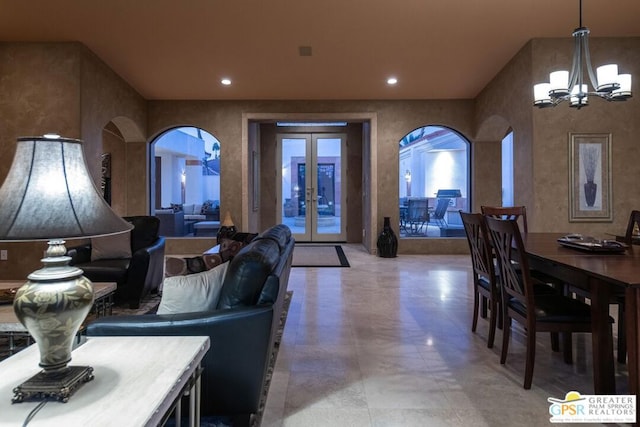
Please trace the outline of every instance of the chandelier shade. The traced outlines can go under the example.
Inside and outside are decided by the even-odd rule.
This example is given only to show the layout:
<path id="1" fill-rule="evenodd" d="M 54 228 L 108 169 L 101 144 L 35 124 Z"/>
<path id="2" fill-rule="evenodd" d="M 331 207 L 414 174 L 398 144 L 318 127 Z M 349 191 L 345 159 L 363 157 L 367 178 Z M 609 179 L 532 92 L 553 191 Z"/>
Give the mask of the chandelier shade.
<path id="1" fill-rule="evenodd" d="M 588 105 L 588 97 L 592 95 L 610 101 L 624 101 L 632 96 L 631 87 L 631 74 L 618 74 L 618 64 L 606 64 L 597 68 L 595 72 L 591 63 L 589 48 L 589 29 L 582 26 L 582 0 L 579 1 L 579 27 L 573 31 L 574 45 L 573 59 L 571 71 L 563 70 L 550 72 L 548 83 L 539 83 L 534 86 L 534 105 L 540 108 L 555 106 L 564 101 L 569 101 L 571 107 L 579 109 Z M 591 87 L 587 84 L 587 76 Z"/>

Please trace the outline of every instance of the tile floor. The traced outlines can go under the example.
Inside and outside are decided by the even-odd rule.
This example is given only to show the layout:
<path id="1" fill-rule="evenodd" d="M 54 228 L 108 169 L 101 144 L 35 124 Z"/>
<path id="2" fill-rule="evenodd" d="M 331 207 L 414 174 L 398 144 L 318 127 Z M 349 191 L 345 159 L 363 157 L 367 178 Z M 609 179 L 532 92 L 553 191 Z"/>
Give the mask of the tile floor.
<path id="1" fill-rule="evenodd" d="M 352 268 L 293 268 L 288 288 L 294 292 L 262 423 L 263 427 L 302 426 L 550 426 L 547 397 L 563 398 L 570 389 L 592 395 L 590 334 L 577 334 L 574 338 L 574 365 L 563 364 L 561 353 L 551 352 L 548 334 L 539 334 L 532 390 L 523 390 L 524 350 L 522 329 L 514 323 L 514 332 L 506 365 L 499 365 L 501 332 L 497 332 L 494 349 L 486 348 L 487 320 L 480 319 L 476 334 L 470 331 L 473 298 L 469 256 L 444 256 L 402 255 L 391 260 L 368 255 L 359 245 L 343 245 Z M 616 365 L 618 393 L 626 392 L 626 369 L 624 365 Z"/>

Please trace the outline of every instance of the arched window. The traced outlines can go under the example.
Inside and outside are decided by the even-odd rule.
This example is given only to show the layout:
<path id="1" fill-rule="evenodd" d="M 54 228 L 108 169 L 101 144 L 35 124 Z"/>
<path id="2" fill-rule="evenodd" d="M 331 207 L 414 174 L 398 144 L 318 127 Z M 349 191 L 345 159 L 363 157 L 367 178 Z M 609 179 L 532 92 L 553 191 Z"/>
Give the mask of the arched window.
<path id="1" fill-rule="evenodd" d="M 425 126 L 412 131 L 399 141 L 399 173 L 400 237 L 466 237 L 458 210 L 468 211 L 469 203 L 469 142 L 457 132 L 443 126 Z"/>
<path id="2" fill-rule="evenodd" d="M 179 127 L 168 131 L 159 136 L 151 145 L 151 205 L 156 214 L 161 220 L 161 234 L 169 236 L 194 236 L 194 224 L 203 221 L 219 221 L 220 189 L 220 171 L 221 143 L 211 134 L 199 128 L 191 127 Z M 216 231 L 216 227 L 195 227 L 198 236 L 211 235 Z"/>

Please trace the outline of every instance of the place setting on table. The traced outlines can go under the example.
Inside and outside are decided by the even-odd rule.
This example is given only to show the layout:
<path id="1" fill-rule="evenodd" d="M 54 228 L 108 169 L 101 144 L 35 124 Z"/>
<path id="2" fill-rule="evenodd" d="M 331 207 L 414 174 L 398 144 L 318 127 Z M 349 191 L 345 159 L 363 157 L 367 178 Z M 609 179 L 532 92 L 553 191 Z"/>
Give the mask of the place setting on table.
<path id="1" fill-rule="evenodd" d="M 628 245 L 625 243 L 617 240 L 605 239 L 599 239 L 592 236 L 586 236 L 581 234 L 571 233 L 573 234 L 568 234 L 557 239 L 557 242 L 562 246 L 566 247 L 594 253 L 619 253 L 624 252 L 628 249 Z"/>

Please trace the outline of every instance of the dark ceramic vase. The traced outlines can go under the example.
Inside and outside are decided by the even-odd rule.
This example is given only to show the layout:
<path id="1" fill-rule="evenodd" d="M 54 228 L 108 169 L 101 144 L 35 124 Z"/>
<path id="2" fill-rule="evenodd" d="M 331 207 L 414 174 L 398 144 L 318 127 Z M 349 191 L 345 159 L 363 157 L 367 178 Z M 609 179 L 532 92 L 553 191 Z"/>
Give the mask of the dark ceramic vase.
<path id="1" fill-rule="evenodd" d="M 397 256 L 397 251 L 398 243 L 397 238 L 393 230 L 390 225 L 390 217 L 384 217 L 384 223 L 383 228 L 378 238 L 377 242 L 377 246 L 379 257 L 392 258 Z"/>
<path id="2" fill-rule="evenodd" d="M 592 181 L 587 181 L 584 185 L 585 196 L 585 200 L 588 207 L 593 207 L 595 203 L 596 194 L 597 190 L 597 184 L 596 184 Z"/>

